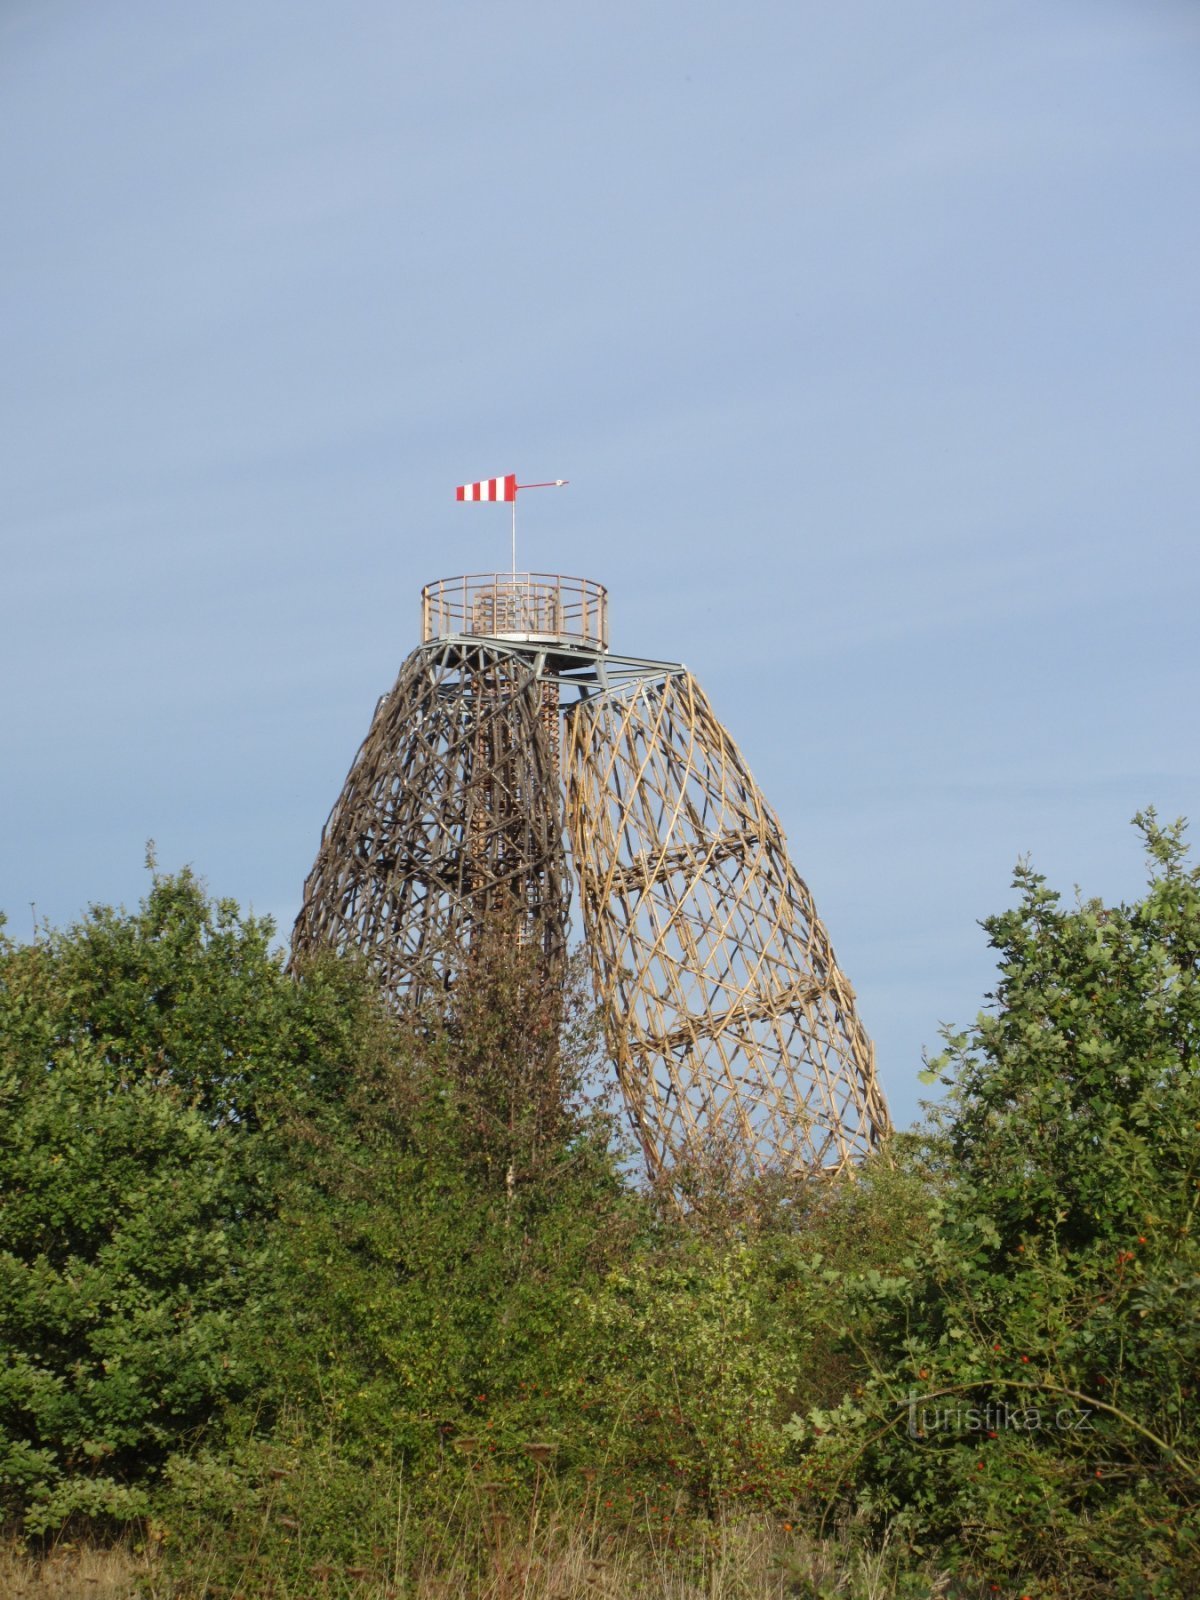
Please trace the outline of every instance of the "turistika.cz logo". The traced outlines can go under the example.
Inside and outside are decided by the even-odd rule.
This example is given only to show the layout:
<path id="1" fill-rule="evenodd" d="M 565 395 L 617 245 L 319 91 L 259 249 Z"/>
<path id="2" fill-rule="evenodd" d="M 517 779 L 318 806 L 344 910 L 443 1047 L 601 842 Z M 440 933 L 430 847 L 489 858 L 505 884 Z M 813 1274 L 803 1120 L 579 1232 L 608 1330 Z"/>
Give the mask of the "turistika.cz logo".
<path id="1" fill-rule="evenodd" d="M 911 1390 L 908 1397 L 908 1434 L 915 1440 L 928 1440 L 937 1436 L 969 1436 L 998 1437 L 1001 1432 L 1044 1432 L 1072 1433 L 1091 1430 L 1091 1408 L 1072 1404 L 1050 1408 L 990 1401 L 982 1406 L 968 1404 L 961 1401 L 948 1403 L 943 1396 L 925 1396 Z"/>

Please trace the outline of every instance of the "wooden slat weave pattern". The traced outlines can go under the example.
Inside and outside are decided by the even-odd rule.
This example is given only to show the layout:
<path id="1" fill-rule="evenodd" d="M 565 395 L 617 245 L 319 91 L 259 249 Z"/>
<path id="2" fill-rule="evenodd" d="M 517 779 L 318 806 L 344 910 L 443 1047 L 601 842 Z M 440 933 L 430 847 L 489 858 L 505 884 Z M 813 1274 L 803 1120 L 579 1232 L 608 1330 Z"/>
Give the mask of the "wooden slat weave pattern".
<path id="1" fill-rule="evenodd" d="M 569 901 L 558 756 L 557 691 L 541 680 L 532 661 L 481 642 L 465 647 L 433 643 L 414 650 L 379 706 L 325 827 L 292 935 L 293 959 L 320 946 L 363 951 L 374 966 L 382 990 L 396 1005 L 436 1000 L 485 919 L 500 917 L 516 929 L 520 943 L 540 945 L 551 971 L 565 960 Z"/>
<path id="2" fill-rule="evenodd" d="M 580 886 L 586 941 L 611 1052 L 651 1172 L 668 1172 L 682 1162 L 702 1160 L 715 1143 L 738 1150 L 745 1171 L 838 1171 L 868 1151 L 888 1128 L 888 1113 L 875 1077 L 873 1048 L 856 1014 L 853 992 L 838 965 L 807 888 L 788 859 L 783 833 L 734 744 L 691 675 L 682 670 L 583 700 L 569 711 L 565 753 L 568 830 Z"/>

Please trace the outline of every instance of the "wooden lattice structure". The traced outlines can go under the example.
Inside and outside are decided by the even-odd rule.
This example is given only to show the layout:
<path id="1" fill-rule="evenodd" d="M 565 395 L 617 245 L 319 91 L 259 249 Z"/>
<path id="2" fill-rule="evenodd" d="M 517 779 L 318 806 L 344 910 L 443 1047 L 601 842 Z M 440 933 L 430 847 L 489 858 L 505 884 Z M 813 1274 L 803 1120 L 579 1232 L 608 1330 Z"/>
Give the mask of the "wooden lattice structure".
<path id="1" fill-rule="evenodd" d="M 712 1145 L 735 1145 L 758 1170 L 785 1163 L 836 1169 L 867 1150 L 888 1119 L 874 1074 L 873 1052 L 808 891 L 787 857 L 781 827 L 692 675 L 681 669 L 584 702 L 569 719 L 568 818 L 580 885 L 584 924 L 616 1066 L 650 1160 L 671 1166 Z"/>
<path id="2" fill-rule="evenodd" d="M 682 664 L 611 655 L 607 646 L 607 598 L 601 586 L 551 575 L 487 575 L 431 584 L 422 594 L 423 638 L 384 697 L 324 831 L 292 940 L 296 955 L 322 944 L 363 950 L 394 1004 L 422 1003 L 452 982 L 455 963 L 487 920 L 503 915 L 555 972 L 565 956 L 569 913 L 568 836 L 592 976 L 617 1074 L 651 1173 L 664 1173 L 732 1147 L 747 1172 L 840 1170 L 875 1145 L 889 1125 L 870 1044 L 809 893 L 788 858 L 783 833 L 732 740 Z"/>
<path id="3" fill-rule="evenodd" d="M 382 989 L 396 999 L 424 1003 L 445 989 L 477 929 L 490 919 L 505 918 L 521 941 L 539 946 L 551 968 L 565 959 L 569 906 L 559 774 L 558 695 L 525 657 L 474 640 L 462 648 L 451 643 L 423 647 L 408 657 L 391 692 L 383 697 L 325 828 L 292 936 L 296 955 L 319 946 L 359 949 L 372 961 Z"/>

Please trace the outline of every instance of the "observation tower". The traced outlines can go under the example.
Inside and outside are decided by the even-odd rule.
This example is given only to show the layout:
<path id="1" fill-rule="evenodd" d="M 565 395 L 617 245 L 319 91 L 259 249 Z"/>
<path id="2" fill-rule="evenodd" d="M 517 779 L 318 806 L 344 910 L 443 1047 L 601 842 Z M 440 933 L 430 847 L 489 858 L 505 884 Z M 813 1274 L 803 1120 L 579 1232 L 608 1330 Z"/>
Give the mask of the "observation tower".
<path id="1" fill-rule="evenodd" d="M 607 590 L 590 579 L 516 571 L 438 579 L 421 591 L 421 640 L 382 699 L 326 824 L 293 933 L 293 957 L 322 946 L 362 951 L 395 1006 L 428 1001 L 452 983 L 454 960 L 490 919 L 506 916 L 554 972 L 565 961 L 572 891 L 576 890 L 595 993 L 619 1082 L 651 1174 L 664 1175 L 721 1147 L 747 1174 L 837 1172 L 868 1152 L 890 1126 L 869 1039 L 806 886 L 788 858 L 784 834 L 732 739 L 685 665 L 610 651 Z"/>

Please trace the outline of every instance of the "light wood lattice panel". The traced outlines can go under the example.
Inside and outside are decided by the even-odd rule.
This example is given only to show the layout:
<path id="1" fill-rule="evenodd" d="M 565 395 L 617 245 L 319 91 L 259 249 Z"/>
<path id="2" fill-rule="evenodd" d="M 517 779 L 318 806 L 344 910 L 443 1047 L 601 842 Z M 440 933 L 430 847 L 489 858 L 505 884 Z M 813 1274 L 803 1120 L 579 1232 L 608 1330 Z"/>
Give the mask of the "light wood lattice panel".
<path id="1" fill-rule="evenodd" d="M 568 830 L 577 868 L 588 951 L 618 1075 L 652 1171 L 663 1171 L 719 1148 L 738 1150 L 747 1170 L 837 1171 L 867 1152 L 889 1125 L 875 1076 L 873 1047 L 857 1017 L 851 987 L 839 969 L 808 890 L 788 859 L 783 834 L 734 744 L 691 675 L 682 671 L 586 699 L 569 712 L 566 755 Z"/>
<path id="2" fill-rule="evenodd" d="M 519 941 L 540 946 L 552 971 L 565 960 L 569 899 L 559 769 L 557 691 L 540 679 L 532 660 L 483 644 L 428 644 L 409 655 L 390 694 L 384 696 L 325 827 L 293 933 L 293 957 L 321 946 L 362 951 L 372 961 L 382 989 L 395 1003 L 424 1001 L 445 988 L 484 919 L 501 917 L 516 928 Z"/>

